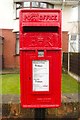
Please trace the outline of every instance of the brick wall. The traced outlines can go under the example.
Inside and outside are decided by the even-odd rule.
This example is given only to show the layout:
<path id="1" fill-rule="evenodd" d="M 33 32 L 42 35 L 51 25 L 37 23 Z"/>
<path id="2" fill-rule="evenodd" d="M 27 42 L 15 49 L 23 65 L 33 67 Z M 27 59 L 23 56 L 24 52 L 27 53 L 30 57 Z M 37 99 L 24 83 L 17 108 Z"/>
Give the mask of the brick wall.
<path id="1" fill-rule="evenodd" d="M 3 32 L 0 32 L 2 34 L 0 35 L 4 37 L 3 48 L 3 58 L 4 64 L 4 68 L 18 68 L 19 66 L 19 56 L 16 56 L 15 53 L 16 37 L 16 34 L 11 31 L 13 30 L 9 29 L 4 29 L 0 30 L 1 31 Z"/>
<path id="2" fill-rule="evenodd" d="M 73 103 L 62 103 L 61 107 L 57 108 L 52 108 L 46 109 L 45 114 L 45 120 L 79 120 L 80 116 L 80 103 L 76 102 L 78 103 L 71 102 Z M 20 104 L 18 103 L 13 103 L 9 104 L 3 104 L 2 107 L 2 116 L 3 120 L 8 120 L 12 119 L 16 120 L 20 119 L 18 120 L 27 120 L 31 119 L 29 120 L 34 120 L 35 116 L 35 109 L 32 109 L 22 108 Z"/>
<path id="3" fill-rule="evenodd" d="M 62 51 L 64 52 L 68 52 L 68 31 L 67 33 L 66 31 L 62 33 Z"/>
<path id="4" fill-rule="evenodd" d="M 3 44 L 3 37 L 0 36 L 0 71 L 2 68 L 2 58 L 3 56 L 2 52 Z"/>

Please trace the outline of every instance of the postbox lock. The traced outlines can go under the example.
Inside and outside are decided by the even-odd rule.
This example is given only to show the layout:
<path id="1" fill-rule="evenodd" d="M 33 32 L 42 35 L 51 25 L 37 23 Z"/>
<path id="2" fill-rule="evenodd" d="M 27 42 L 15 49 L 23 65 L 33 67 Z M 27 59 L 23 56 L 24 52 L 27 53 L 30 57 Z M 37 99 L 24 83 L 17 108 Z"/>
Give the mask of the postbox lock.
<path id="1" fill-rule="evenodd" d="M 31 77 L 29 75 L 29 80 L 31 80 Z"/>

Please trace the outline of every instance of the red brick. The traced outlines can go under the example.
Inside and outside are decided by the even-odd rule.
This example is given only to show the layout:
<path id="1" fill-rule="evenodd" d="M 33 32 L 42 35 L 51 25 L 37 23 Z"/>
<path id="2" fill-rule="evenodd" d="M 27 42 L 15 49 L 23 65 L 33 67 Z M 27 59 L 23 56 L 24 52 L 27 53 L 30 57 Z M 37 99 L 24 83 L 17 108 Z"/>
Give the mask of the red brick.
<path id="1" fill-rule="evenodd" d="M 12 32 L 12 29 L 4 29 L 0 30 L 0 35 L 4 37 L 3 48 L 3 58 L 4 64 L 4 68 L 19 68 L 19 56 L 15 56 L 15 52 L 16 42 L 16 34 Z"/>
<path id="2" fill-rule="evenodd" d="M 62 51 L 64 52 L 68 52 L 68 32 L 64 31 L 66 32 L 62 32 Z"/>

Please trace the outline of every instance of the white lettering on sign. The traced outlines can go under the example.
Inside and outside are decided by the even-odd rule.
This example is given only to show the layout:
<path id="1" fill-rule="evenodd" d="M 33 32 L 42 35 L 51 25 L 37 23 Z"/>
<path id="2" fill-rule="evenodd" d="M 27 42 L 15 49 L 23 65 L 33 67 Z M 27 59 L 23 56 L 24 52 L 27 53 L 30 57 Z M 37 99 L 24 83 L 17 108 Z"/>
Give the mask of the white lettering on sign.
<path id="1" fill-rule="evenodd" d="M 32 64 L 33 70 L 32 68 L 33 72 L 33 91 L 49 91 L 49 60 L 34 60 L 33 62 L 32 60 Z"/>

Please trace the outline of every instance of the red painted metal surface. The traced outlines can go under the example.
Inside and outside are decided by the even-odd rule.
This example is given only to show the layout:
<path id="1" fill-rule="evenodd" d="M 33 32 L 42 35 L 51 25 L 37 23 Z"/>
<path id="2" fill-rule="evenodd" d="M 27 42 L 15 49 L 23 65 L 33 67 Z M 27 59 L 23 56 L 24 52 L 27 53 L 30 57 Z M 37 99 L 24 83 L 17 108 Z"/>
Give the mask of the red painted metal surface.
<path id="1" fill-rule="evenodd" d="M 20 78 L 21 98 L 21 103 L 22 107 L 27 108 L 44 108 L 59 107 L 61 104 L 61 48 L 61 12 L 60 10 L 46 9 L 31 9 L 29 10 L 21 10 L 20 13 Z"/>

